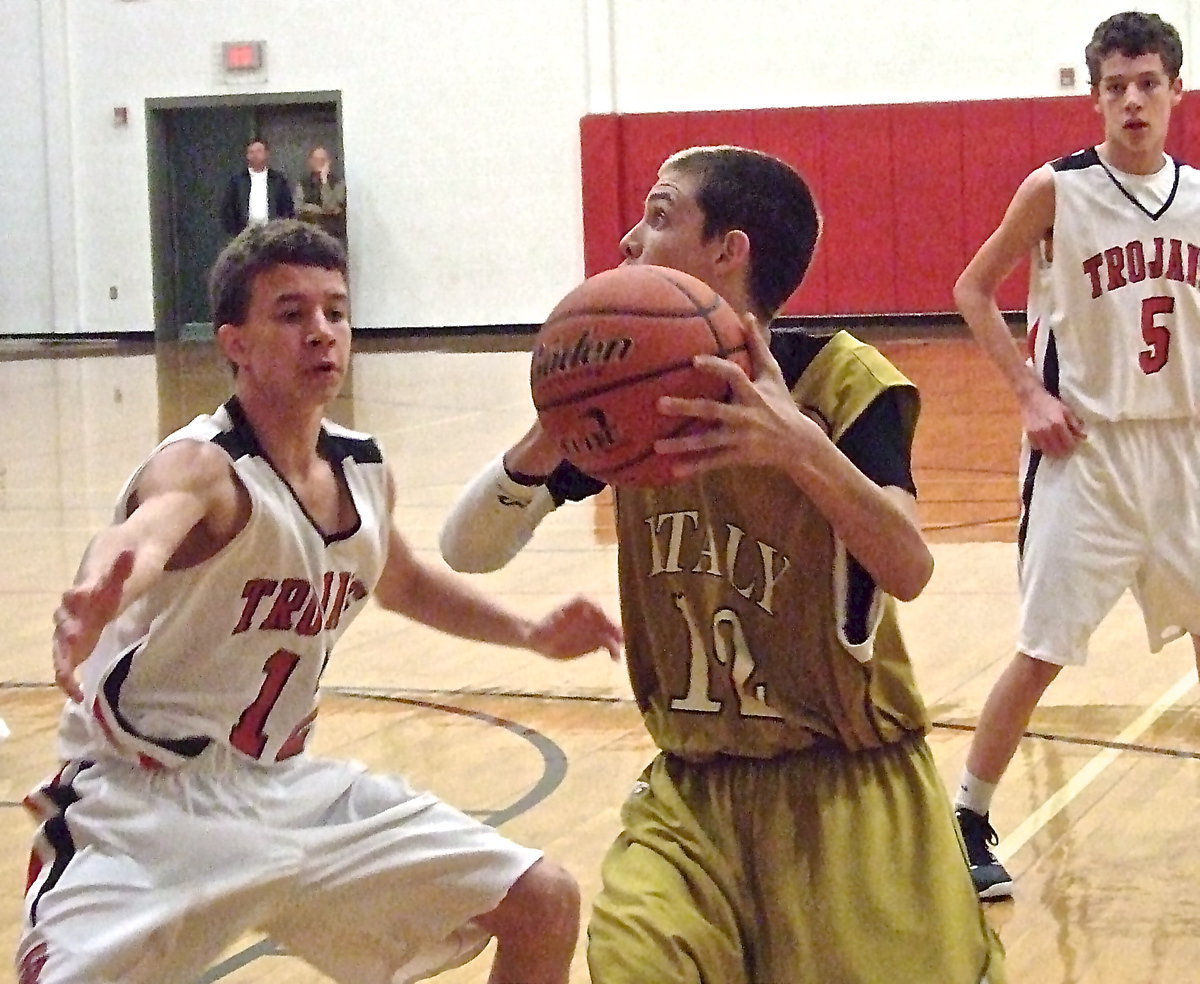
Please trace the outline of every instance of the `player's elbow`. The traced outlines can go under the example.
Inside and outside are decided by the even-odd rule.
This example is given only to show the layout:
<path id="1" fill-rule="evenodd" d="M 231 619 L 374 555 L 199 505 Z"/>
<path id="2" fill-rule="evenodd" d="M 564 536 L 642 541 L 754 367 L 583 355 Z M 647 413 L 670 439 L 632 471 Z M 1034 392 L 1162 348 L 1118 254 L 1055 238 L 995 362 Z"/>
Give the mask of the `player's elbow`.
<path id="1" fill-rule="evenodd" d="M 394 613 L 407 615 L 406 603 L 409 599 L 408 579 L 385 573 L 377 583 L 372 593 L 375 603 L 385 610 Z"/>
<path id="2" fill-rule="evenodd" d="M 893 583 L 888 585 L 888 593 L 898 600 L 905 602 L 913 601 L 920 595 L 931 579 L 934 567 L 934 561 L 929 549 L 922 544 L 920 551 L 915 551 L 903 568 L 895 572 Z"/>
<path id="3" fill-rule="evenodd" d="M 957 310 L 965 316 L 978 305 L 981 294 L 979 285 L 969 269 L 960 274 L 953 287 L 953 297 Z"/>
<path id="4" fill-rule="evenodd" d="M 970 324 L 996 305 L 996 295 L 1000 284 L 987 269 L 970 263 L 956 281 L 953 288 L 953 298 L 957 309 Z"/>

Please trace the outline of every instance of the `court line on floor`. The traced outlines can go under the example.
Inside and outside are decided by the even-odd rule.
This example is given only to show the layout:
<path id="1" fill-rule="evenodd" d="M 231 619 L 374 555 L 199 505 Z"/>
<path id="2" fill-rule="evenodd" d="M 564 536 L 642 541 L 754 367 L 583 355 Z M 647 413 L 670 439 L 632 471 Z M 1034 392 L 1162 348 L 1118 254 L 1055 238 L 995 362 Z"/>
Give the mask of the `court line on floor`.
<path id="1" fill-rule="evenodd" d="M 1023 847 L 1044 827 L 1076 798 L 1110 765 L 1119 757 L 1123 749 L 1106 748 L 1091 759 L 1061 787 L 1036 809 L 996 846 L 996 855 L 1006 862 Z M 1196 671 L 1190 670 L 1115 737 L 1114 744 L 1132 744 L 1185 695 L 1196 683 Z"/>
<path id="2" fill-rule="evenodd" d="M 482 822 L 493 827 L 498 827 L 531 809 L 555 791 L 564 781 L 568 767 L 566 754 L 556 742 L 533 727 L 482 711 L 465 708 L 444 702 L 394 694 L 378 688 L 340 687 L 328 689 L 343 696 L 406 704 L 412 706 L 470 718 L 507 731 L 521 738 L 533 747 L 542 758 L 542 774 L 532 787 L 512 803 L 501 809 L 477 812 L 483 813 Z"/>
<path id="3" fill-rule="evenodd" d="M 1200 760 L 1200 750 L 1181 749 L 1135 742 L 1131 743 L 1120 743 L 1115 740 L 1026 730 L 1022 737 L 1052 742 L 1112 749 L 1124 752 L 1133 752 L 1152 755 Z M 978 730 L 978 725 L 936 720 L 932 722 L 932 728 L 972 733 Z"/>

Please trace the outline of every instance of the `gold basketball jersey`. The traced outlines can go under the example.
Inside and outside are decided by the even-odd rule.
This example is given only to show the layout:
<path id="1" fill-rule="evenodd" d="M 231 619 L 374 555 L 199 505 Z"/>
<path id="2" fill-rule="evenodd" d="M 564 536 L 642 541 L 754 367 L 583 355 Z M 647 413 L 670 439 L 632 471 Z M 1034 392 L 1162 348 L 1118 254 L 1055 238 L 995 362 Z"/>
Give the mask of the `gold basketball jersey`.
<path id="1" fill-rule="evenodd" d="M 695 761 L 719 755 L 767 757 L 828 742 L 852 751 L 885 745 L 927 728 L 927 718 L 897 626 L 893 600 L 875 588 L 851 603 L 849 558 L 825 519 L 790 479 L 773 469 L 733 467 L 660 489 L 620 489 L 617 493 L 620 586 L 628 663 L 635 694 L 655 742 L 663 749 Z M 836 443 L 879 396 L 891 389 L 898 393 L 910 439 L 917 415 L 916 388 L 876 350 L 841 331 L 832 337 L 802 371 L 791 392 L 798 406 L 823 423 Z"/>

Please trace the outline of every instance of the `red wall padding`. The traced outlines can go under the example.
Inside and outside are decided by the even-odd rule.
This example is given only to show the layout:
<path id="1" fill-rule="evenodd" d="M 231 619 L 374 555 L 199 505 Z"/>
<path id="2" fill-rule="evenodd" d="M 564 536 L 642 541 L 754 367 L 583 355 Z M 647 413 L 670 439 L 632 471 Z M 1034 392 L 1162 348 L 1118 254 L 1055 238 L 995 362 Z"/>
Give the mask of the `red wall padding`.
<path id="1" fill-rule="evenodd" d="M 1008 204 L 1021 181 L 1048 158 L 1036 159 L 1033 153 L 1031 101 L 999 100 L 964 104 L 963 113 L 962 170 L 963 182 L 960 194 L 963 204 L 963 266 L 1002 220 Z M 997 295 L 1002 309 L 1015 310 L 1024 308 L 1028 282 L 1028 261 L 1024 260 L 1002 285 Z"/>
<path id="2" fill-rule="evenodd" d="M 581 119 L 582 197 L 585 262 L 589 273 L 612 267 L 620 261 L 618 242 L 624 230 L 621 225 L 624 211 L 620 197 L 619 181 L 610 178 L 620 176 L 622 148 L 621 132 L 622 120 L 614 115 L 591 115 Z"/>
<path id="3" fill-rule="evenodd" d="M 1038 163 L 1049 161 L 1096 143 L 1103 137 L 1103 122 L 1088 97 L 1067 97 L 1052 100 L 1044 99 L 1029 101 L 1032 143 L 1031 154 Z"/>
<path id="4" fill-rule="evenodd" d="M 824 218 L 822 239 L 827 261 L 827 303 L 847 307 L 856 312 L 875 313 L 895 311 L 895 199 L 893 182 L 889 106 L 857 106 L 826 110 L 823 116 L 822 181 L 813 188 Z"/>
<path id="5" fill-rule="evenodd" d="M 952 285 L 968 259 L 964 244 L 963 109 L 955 103 L 894 106 L 890 110 L 893 157 L 892 183 L 895 197 L 895 305 L 890 311 L 913 312 L 953 310 Z"/>
<path id="6" fill-rule="evenodd" d="M 589 275 L 620 262 L 619 239 L 641 216 L 643 200 L 666 156 L 687 146 L 724 143 L 755 147 L 774 154 L 794 165 L 810 182 L 825 219 L 824 234 L 806 281 L 783 308 L 784 315 L 952 312 L 952 284 L 977 248 L 998 224 L 1020 181 L 1039 165 L 1098 141 L 1103 128 L 1088 96 L 1021 100 L 587 116 L 581 121 L 585 264 Z M 1200 97 L 1187 94 L 1174 116 L 1168 151 L 1187 160 L 1188 132 L 1200 136 Z M 999 301 L 1007 311 L 1024 308 L 1028 264 L 1023 262 L 1001 287 Z"/>
<path id="7" fill-rule="evenodd" d="M 1200 139 L 1200 95 L 1185 93 L 1181 105 L 1173 112 L 1170 132 L 1167 143 L 1167 152 L 1194 166 L 1200 166 L 1197 154 L 1192 150 Z"/>

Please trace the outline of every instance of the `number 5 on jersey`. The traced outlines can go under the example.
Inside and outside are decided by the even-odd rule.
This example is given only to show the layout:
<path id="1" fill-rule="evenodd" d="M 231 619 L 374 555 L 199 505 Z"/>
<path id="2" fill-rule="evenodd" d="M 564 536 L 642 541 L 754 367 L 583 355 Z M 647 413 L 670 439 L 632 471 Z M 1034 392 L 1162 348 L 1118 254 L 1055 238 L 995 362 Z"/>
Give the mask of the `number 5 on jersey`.
<path id="1" fill-rule="evenodd" d="M 1141 313 L 1141 335 L 1149 348 L 1139 353 L 1139 366 L 1145 374 L 1153 374 L 1162 369 L 1169 357 L 1171 334 L 1169 328 L 1155 320 L 1156 316 L 1172 314 L 1175 306 L 1174 298 L 1169 296 L 1156 296 L 1143 299 Z"/>

